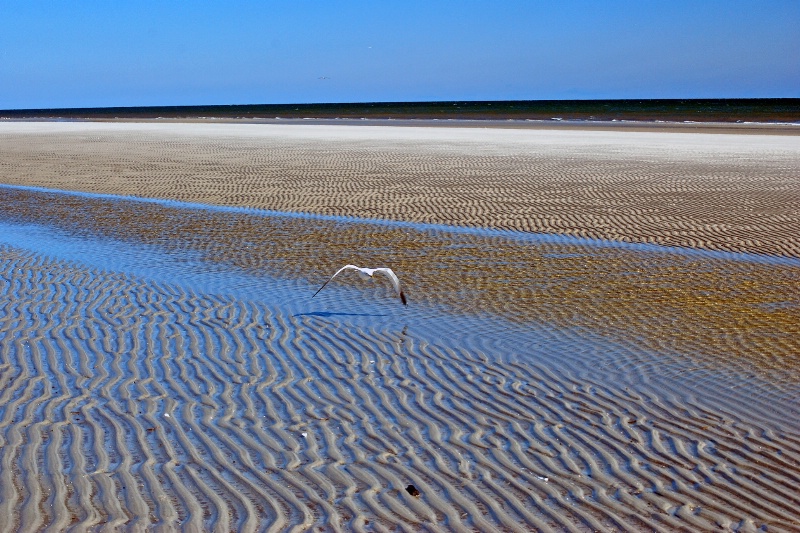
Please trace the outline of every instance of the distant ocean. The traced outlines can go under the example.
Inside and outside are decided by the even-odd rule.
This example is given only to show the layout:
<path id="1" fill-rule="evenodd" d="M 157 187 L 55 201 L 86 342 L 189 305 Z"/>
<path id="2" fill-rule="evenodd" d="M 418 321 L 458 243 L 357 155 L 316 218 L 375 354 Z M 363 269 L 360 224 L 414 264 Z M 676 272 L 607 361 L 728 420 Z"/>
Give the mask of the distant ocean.
<path id="1" fill-rule="evenodd" d="M 272 119 L 277 118 L 362 119 L 519 120 L 578 121 L 715 122 L 800 123 L 800 99 L 722 99 L 594 100 L 477 101 L 407 102 L 288 104 L 173 106 L 0 110 L 0 119 L 90 119 L 185 118 L 225 118 Z"/>

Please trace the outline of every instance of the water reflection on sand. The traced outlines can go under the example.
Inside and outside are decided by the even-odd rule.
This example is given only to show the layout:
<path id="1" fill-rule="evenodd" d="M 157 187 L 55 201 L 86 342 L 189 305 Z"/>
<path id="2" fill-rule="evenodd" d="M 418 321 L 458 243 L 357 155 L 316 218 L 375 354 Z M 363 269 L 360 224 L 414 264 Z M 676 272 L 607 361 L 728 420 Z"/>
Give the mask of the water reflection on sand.
<path id="1" fill-rule="evenodd" d="M 796 525 L 800 427 L 798 423 L 798 261 L 676 251 L 406 225 L 354 223 L 332 218 L 288 217 L 3 188 L 4 221 L 0 233 L 0 440 L 0 505 L 10 530 L 104 524 L 232 529 L 318 525 L 349 530 L 402 523 L 451 529 L 661 529 Z M 352 277 L 309 299 L 331 269 L 354 260 L 394 267 L 408 286 L 409 308 L 398 305 L 389 288 Z M 404 489 L 411 483 L 422 493 L 415 498 Z"/>

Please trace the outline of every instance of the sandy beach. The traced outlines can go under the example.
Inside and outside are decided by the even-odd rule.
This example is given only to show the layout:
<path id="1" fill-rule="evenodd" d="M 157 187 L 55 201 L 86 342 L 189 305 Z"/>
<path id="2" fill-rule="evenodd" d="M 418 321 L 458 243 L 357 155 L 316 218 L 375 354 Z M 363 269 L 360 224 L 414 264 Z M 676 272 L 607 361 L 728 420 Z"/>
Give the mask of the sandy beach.
<path id="1" fill-rule="evenodd" d="M 414 531 L 800 530 L 800 191 L 800 136 L 689 132 L 666 128 L 644 131 L 277 124 L 2 122 L 0 126 L 0 511 L 0 531 L 88 529 Z M 395 268 L 410 299 L 406 309 L 383 283 L 348 276 L 310 297 L 338 266 L 352 263 Z"/>
<path id="2" fill-rule="evenodd" d="M 669 127 L 650 132 L 572 130 L 382 127 L 224 124 L 0 123 L 0 177 L 4 183 L 300 212 L 508 229 L 721 250 L 800 256 L 800 135 L 733 135 L 673 132 Z"/>

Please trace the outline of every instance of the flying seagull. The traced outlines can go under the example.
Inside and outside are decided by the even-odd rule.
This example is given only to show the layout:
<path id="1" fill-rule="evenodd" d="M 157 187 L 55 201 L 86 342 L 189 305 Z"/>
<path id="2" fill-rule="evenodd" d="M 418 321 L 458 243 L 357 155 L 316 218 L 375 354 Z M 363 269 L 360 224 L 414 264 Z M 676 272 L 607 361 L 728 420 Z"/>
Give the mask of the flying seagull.
<path id="1" fill-rule="evenodd" d="M 391 268 L 375 268 L 377 269 L 364 268 L 348 264 L 337 271 L 329 280 L 324 283 L 312 297 L 316 296 L 328 283 L 345 270 L 355 270 L 359 272 L 362 277 L 366 276 L 373 277 L 375 273 L 380 273 L 386 276 L 390 279 L 397 294 L 404 305 L 407 305 L 407 300 L 401 288 L 399 280 Z"/>

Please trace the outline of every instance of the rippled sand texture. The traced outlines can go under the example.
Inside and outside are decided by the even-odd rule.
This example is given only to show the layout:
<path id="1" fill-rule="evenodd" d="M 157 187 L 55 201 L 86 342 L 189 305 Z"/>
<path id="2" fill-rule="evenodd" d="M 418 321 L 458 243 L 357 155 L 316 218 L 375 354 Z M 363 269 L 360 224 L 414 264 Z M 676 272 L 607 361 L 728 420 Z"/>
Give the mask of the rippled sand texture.
<path id="1" fill-rule="evenodd" d="M 546 241 L 388 225 L 360 224 L 192 209 L 3 188 L 0 258 L 0 510 L 3 530 L 105 526 L 188 528 L 219 531 L 321 527 L 333 530 L 659 530 L 772 529 L 790 531 L 800 529 L 800 469 L 799 264 L 795 259 L 763 260 Z M 399 305 L 388 289 L 351 278 L 309 298 L 331 265 L 349 260 L 355 248 L 363 259 L 408 257 L 398 270 L 408 282 L 409 308 Z M 437 274 L 457 268 L 466 286 L 440 282 Z M 419 498 L 405 492 L 408 483 L 420 490 Z"/>
<path id="2" fill-rule="evenodd" d="M 800 434 L 796 416 L 785 418 L 798 391 L 797 382 L 780 392 L 755 379 L 745 387 L 725 373 L 685 367 L 686 379 L 665 379 L 652 358 L 574 330 L 512 330 L 496 335 L 497 323 L 468 322 L 410 315 L 374 321 L 316 311 L 296 312 L 260 301 L 83 267 L 6 246 L 1 251 L 3 349 L 0 355 L 0 499 L 5 531 L 94 525 L 238 530 L 318 526 L 344 530 L 407 528 L 542 530 L 573 528 L 592 530 L 756 527 L 797 528 Z M 418 499 L 404 491 L 409 483 L 421 490 Z"/>
<path id="3" fill-rule="evenodd" d="M 0 123 L 0 182 L 274 209 L 513 229 L 800 257 L 800 136 L 719 135 L 660 132 L 628 132 L 274 125 Z"/>
<path id="4" fill-rule="evenodd" d="M 451 311 L 492 314 L 520 323 L 547 323 L 565 327 L 586 327 L 623 342 L 634 342 L 639 348 L 656 351 L 673 350 L 681 355 L 712 366 L 722 361 L 761 371 L 793 371 L 800 368 L 800 265 L 796 259 L 743 258 L 733 261 L 711 254 L 671 251 L 656 247 L 579 245 L 574 240 L 544 239 L 511 233 L 493 235 L 479 230 L 458 232 L 402 225 L 340 222 L 310 217 L 287 217 L 227 212 L 217 209 L 188 209 L 150 203 L 0 187 L 4 218 L 18 222 L 51 225 L 79 235 L 99 235 L 136 244 L 157 245 L 181 255 L 191 253 L 212 264 L 234 267 L 254 274 L 265 273 L 282 278 L 310 280 L 320 285 L 343 264 L 390 265 L 401 273 L 411 303 L 439 306 Z M 359 279 L 354 275 L 345 284 L 358 285 Z M 326 301 L 326 292 L 317 297 Z"/>

